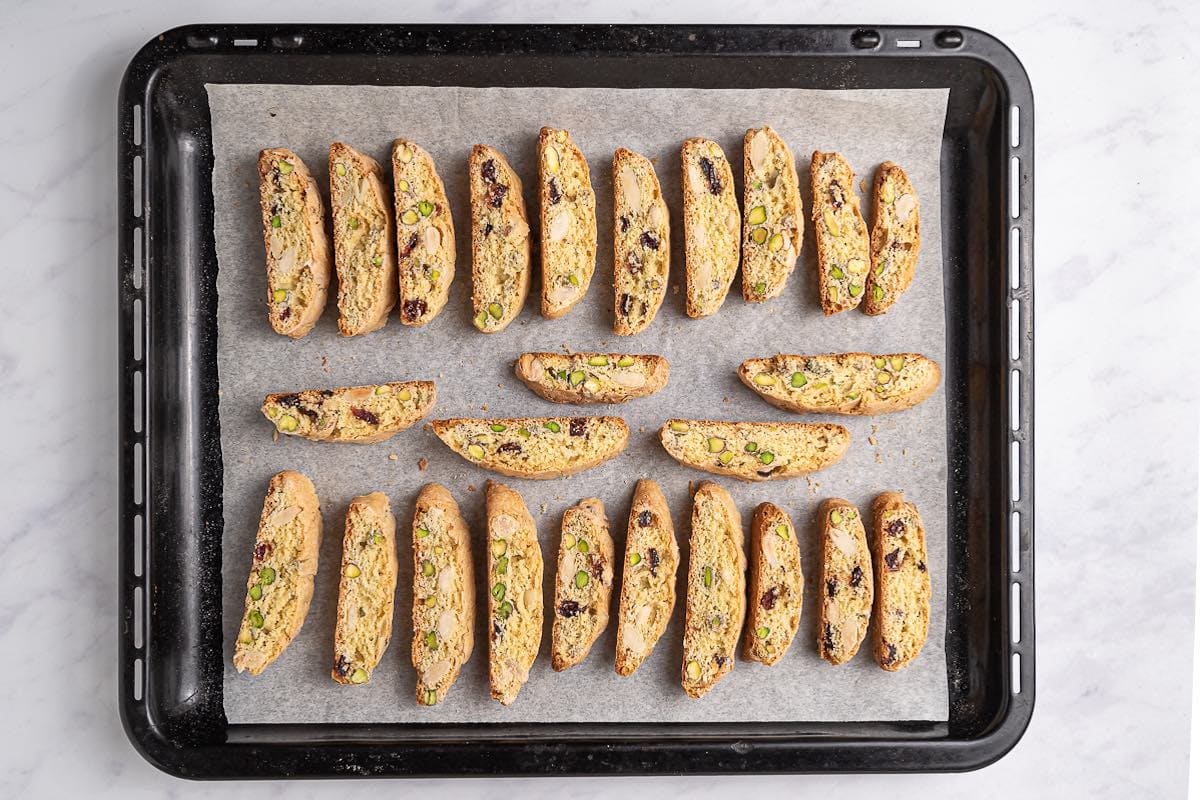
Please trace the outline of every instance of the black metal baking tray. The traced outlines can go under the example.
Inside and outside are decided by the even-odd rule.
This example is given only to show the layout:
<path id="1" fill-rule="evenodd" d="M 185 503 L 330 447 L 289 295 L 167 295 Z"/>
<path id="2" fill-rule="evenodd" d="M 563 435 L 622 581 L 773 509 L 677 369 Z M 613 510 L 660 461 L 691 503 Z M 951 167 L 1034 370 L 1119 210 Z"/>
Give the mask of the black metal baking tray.
<path id="1" fill-rule="evenodd" d="M 1034 701 L 1032 237 L 1033 111 L 1029 79 L 1012 51 L 985 33 L 965 28 L 864 26 L 499 26 L 197 25 L 169 31 L 153 39 L 131 61 L 121 86 L 118 111 L 119 349 L 120 388 L 119 693 L 122 719 L 130 740 L 148 761 L 172 774 L 194 778 L 333 776 L 692 773 L 968 770 L 996 761 L 1017 742 L 1029 722 Z M 945 375 L 948 409 L 948 577 L 946 646 L 950 696 L 948 722 L 436 725 L 364 724 L 232 725 L 223 714 L 221 618 L 222 466 L 217 405 L 215 256 L 211 180 L 213 157 L 205 82 L 404 85 L 666 87 L 950 88 L 942 152 L 941 200 L 947 342 Z"/>

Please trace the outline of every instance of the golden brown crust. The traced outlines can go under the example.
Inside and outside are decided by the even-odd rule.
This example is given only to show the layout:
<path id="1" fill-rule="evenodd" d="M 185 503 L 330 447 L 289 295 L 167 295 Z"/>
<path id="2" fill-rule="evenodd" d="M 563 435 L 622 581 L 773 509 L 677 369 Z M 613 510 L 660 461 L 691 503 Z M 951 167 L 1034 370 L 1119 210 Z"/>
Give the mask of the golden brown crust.
<path id="1" fill-rule="evenodd" d="M 740 217 L 730 164 L 717 143 L 703 138 L 690 138 L 683 143 L 681 151 L 681 167 L 684 233 L 686 314 L 694 319 L 717 313 L 724 301 L 737 271 L 740 255 Z"/>
<path id="2" fill-rule="evenodd" d="M 520 314 L 528 295 L 531 279 L 531 248 L 530 233 L 521 180 L 500 152 L 486 145 L 475 144 L 469 158 L 469 174 L 472 221 L 472 288 L 473 320 L 477 329 L 485 333 L 495 333 L 504 329 Z"/>
<path id="3" fill-rule="evenodd" d="M 850 433 L 844 426 L 833 424 L 742 422 L 684 419 L 669 419 L 660 428 L 660 440 L 669 454 L 682 464 L 707 472 L 746 481 L 760 481 L 798 477 L 830 466 L 843 456 L 850 444 Z"/>
<path id="4" fill-rule="evenodd" d="M 762 503 L 755 509 L 752 520 L 752 550 L 749 560 L 750 566 L 749 613 L 743 647 L 744 658 L 771 666 L 786 654 L 798 629 L 802 611 L 804 579 L 797 536 L 790 517 L 780 508 L 770 503 Z"/>
<path id="5" fill-rule="evenodd" d="M 667 385 L 669 377 L 669 363 L 662 356 L 613 353 L 563 353 L 537 352 L 522 354 L 514 364 L 515 375 L 535 393 L 552 402 L 578 404 L 616 404 L 655 393 Z"/>
<path id="6" fill-rule="evenodd" d="M 561 318 L 585 296 L 594 272 L 597 247 L 597 234 L 595 194 L 592 188 L 587 160 L 565 130 L 543 127 L 540 132 L 538 146 L 542 279 L 541 314 L 548 319 Z"/>
<path id="7" fill-rule="evenodd" d="M 839 153 L 813 152 L 811 167 L 812 214 L 819 265 L 820 297 L 824 314 L 830 315 L 858 306 L 862 299 L 870 261 L 870 244 L 866 224 L 862 217 L 852 169 Z"/>
<path id="8" fill-rule="evenodd" d="M 630 676 L 650 654 L 670 621 L 676 601 L 675 585 L 679 558 L 679 551 L 669 507 L 660 487 L 653 480 L 641 479 L 635 485 L 628 524 L 623 567 L 623 577 L 618 610 L 618 622 L 615 652 L 615 671 L 622 676 Z"/>
<path id="9" fill-rule="evenodd" d="M 544 613 L 542 596 L 543 566 L 535 523 L 518 492 L 489 479 L 485 488 L 488 523 L 489 647 L 489 680 L 492 697 L 504 705 L 511 704 L 528 678 L 529 670 L 536 659 L 540 644 Z M 505 572 L 498 575 L 497 566 L 501 558 L 508 559 Z"/>
<path id="10" fill-rule="evenodd" d="M 556 574 L 551 641 L 553 670 L 563 671 L 584 661 L 595 643 L 608 625 L 613 576 L 614 548 L 603 503 L 597 498 L 588 498 L 564 511 Z"/>
<path id="11" fill-rule="evenodd" d="M 819 654 L 831 664 L 838 665 L 850 660 L 858 651 L 868 628 L 873 596 L 873 580 L 870 555 L 861 516 L 853 505 L 839 497 L 823 501 L 818 512 L 822 545 L 821 578 L 818 585 L 821 589 L 817 637 Z"/>
<path id="12" fill-rule="evenodd" d="M 662 196 L 660 183 L 650 159 L 621 147 L 614 154 L 612 168 L 614 210 L 613 219 L 614 267 L 614 332 L 618 335 L 638 334 L 652 323 L 665 297 L 669 277 L 670 255 L 670 225 L 668 208 Z"/>
<path id="13" fill-rule="evenodd" d="M 886 671 L 900 670 L 918 656 L 927 638 L 930 612 L 931 588 L 926 556 L 924 526 L 915 505 L 906 501 L 902 493 L 889 491 L 879 494 L 872 503 L 874 561 L 878 595 L 874 609 L 873 648 L 877 663 Z"/>
<path id="14" fill-rule="evenodd" d="M 329 172 L 335 260 L 338 281 L 339 333 L 344 336 L 360 335 L 379 329 L 385 325 L 398 296 L 395 242 L 390 194 L 383 184 L 384 170 L 376 160 L 341 142 L 334 142 L 329 148 Z"/>
<path id="15" fill-rule="evenodd" d="M 914 276 L 920 249 L 920 212 L 916 192 L 903 169 L 888 160 L 880 166 L 875 175 L 873 200 L 874 204 L 873 223 L 871 234 L 871 268 L 867 281 L 863 310 L 870 315 L 884 314 L 910 286 Z"/>
<path id="16" fill-rule="evenodd" d="M 444 443 L 465 459 L 481 467 L 504 475 L 529 479 L 550 479 L 564 477 L 598 466 L 622 452 L 628 444 L 628 427 L 620 417 L 541 417 L 537 418 L 457 419 L 436 420 L 432 422 L 433 431 Z"/>
<path id="17" fill-rule="evenodd" d="M 410 381 L 374 385 L 318 390 L 313 389 L 292 393 L 274 393 L 266 396 L 261 408 L 263 414 L 274 423 L 278 432 L 316 441 L 368 444 L 382 441 L 409 427 L 427 415 L 436 403 L 436 387 L 431 381 Z"/>
<path id="18" fill-rule="evenodd" d="M 803 243 L 803 210 L 795 161 L 791 150 L 772 128 L 748 129 L 743 141 L 744 195 L 743 209 L 744 221 L 742 248 L 742 294 L 746 302 L 761 302 L 779 296 L 794 268 Z"/>
<path id="19" fill-rule="evenodd" d="M 850 415 L 872 415 L 906 410 L 922 402 L 932 395 L 940 381 L 940 369 L 936 362 L 916 353 L 874 354 L 853 352 L 821 355 L 778 355 L 768 358 L 747 359 L 739 366 L 738 375 L 743 383 L 771 405 L 797 413 L 826 413 Z"/>
<path id="20" fill-rule="evenodd" d="M 399 280 L 400 317 L 402 324 L 415 327 L 424 325 L 433 319 L 446 304 L 455 273 L 456 243 L 452 217 L 444 185 L 430 154 L 414 142 L 397 138 L 393 143 L 392 158 L 397 229 L 397 253 Z"/>
<path id="21" fill-rule="evenodd" d="M 387 496 L 379 491 L 353 498 L 347 510 L 343 543 L 334 641 L 333 680 L 344 685 L 366 683 L 386 650 L 391 637 L 398 564 L 395 536 L 395 521 Z"/>

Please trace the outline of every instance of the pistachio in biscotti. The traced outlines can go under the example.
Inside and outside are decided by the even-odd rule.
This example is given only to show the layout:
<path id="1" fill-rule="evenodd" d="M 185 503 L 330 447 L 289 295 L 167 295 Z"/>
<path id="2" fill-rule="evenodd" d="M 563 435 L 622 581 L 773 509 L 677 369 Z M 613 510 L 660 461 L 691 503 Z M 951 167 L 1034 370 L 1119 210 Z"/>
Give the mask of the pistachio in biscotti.
<path id="1" fill-rule="evenodd" d="M 392 162 L 394 178 L 394 199 L 397 230 L 396 244 L 398 265 L 400 318 L 402 323 L 409 326 L 422 326 L 432 320 L 446 304 L 455 272 L 455 237 L 452 219 L 444 185 L 437 171 L 431 155 L 416 143 L 405 139 L 396 139 L 392 148 Z"/>
<path id="2" fill-rule="evenodd" d="M 386 495 L 375 492 L 369 495 L 353 498 L 347 510 L 343 540 L 341 570 L 334 641 L 333 680 L 343 684 L 366 684 L 387 647 L 391 637 L 398 562 L 395 537 L 395 521 Z"/>
<path id="3" fill-rule="evenodd" d="M 492 697 L 504 705 L 512 704 L 527 679 L 540 645 L 543 619 L 542 591 L 543 565 L 535 523 L 516 490 L 489 480 L 485 488 L 486 501 L 488 553 L 486 584 L 489 588 L 488 612 L 489 678 Z"/>
<path id="4" fill-rule="evenodd" d="M 383 183 L 383 168 L 374 159 L 341 142 L 334 142 L 329 149 L 331 207 L 333 220 L 335 260 L 338 279 L 339 332 L 345 336 L 360 335 L 383 327 L 396 302 L 398 293 L 395 242 L 390 199 Z"/>
<path id="5" fill-rule="evenodd" d="M 752 540 L 748 602 L 749 612 L 743 650 L 745 658 L 770 665 L 776 663 L 786 653 L 798 629 L 803 603 L 803 574 L 796 531 L 787 513 L 771 503 L 762 503 L 755 510 L 752 522 Z"/>
<path id="6" fill-rule="evenodd" d="M 651 653 L 669 623 L 675 604 L 675 586 L 679 557 L 679 551 L 669 507 L 659 486 L 652 480 L 640 479 L 635 486 L 628 520 L 621 593 L 619 602 L 615 659 L 616 672 L 623 676 L 632 675 Z"/>
<path id="7" fill-rule="evenodd" d="M 567 131 L 546 127 L 541 130 L 539 137 L 539 190 L 541 210 L 542 315 L 551 319 L 562 317 L 583 298 L 587 291 L 595 269 L 597 238 L 595 196 L 586 159 Z"/>
<path id="8" fill-rule="evenodd" d="M 915 190 L 903 169 L 889 161 L 883 163 L 877 171 L 874 183 L 874 210 L 870 244 L 871 252 L 871 268 L 868 277 L 863 308 L 868 315 L 884 314 L 909 287 L 914 277 L 920 248 L 920 221 L 919 204 Z"/>
<path id="9" fill-rule="evenodd" d="M 867 631 L 874 593 L 871 560 L 862 519 L 856 508 L 845 500 L 834 498 L 823 502 L 818 512 L 821 542 L 821 576 L 818 585 L 824 589 L 819 610 L 818 633 L 818 650 L 821 657 L 835 665 L 845 663 L 856 654 Z"/>
<path id="10" fill-rule="evenodd" d="M 813 152 L 811 168 L 812 214 L 817 249 L 820 301 L 826 315 L 857 307 L 862 300 L 867 279 L 870 261 L 870 242 L 855 189 L 854 173 L 844 158 L 838 153 L 823 153 Z"/>
<path id="11" fill-rule="evenodd" d="M 580 663 L 586 658 L 592 646 L 607 626 L 613 579 L 613 544 L 604 507 L 598 498 L 588 498 L 564 512 L 555 585 L 552 634 L 552 666 L 558 672 Z"/>
<path id="12" fill-rule="evenodd" d="M 436 420 L 432 424 L 435 434 L 454 451 L 476 465 L 508 476 L 540 479 L 562 477 L 595 467 L 619 454 L 628 443 L 628 428 L 622 419 L 614 417 L 543 417 L 539 418 L 473 419 Z"/>
<path id="13" fill-rule="evenodd" d="M 901 492 L 883 492 L 872 503 L 874 567 L 878 590 L 874 616 L 874 656 L 884 670 L 895 671 L 905 666 L 918 656 L 926 640 L 929 623 L 931 589 L 923 523 L 915 505 L 906 501 Z"/>
<path id="14" fill-rule="evenodd" d="M 422 419 L 433 407 L 436 401 L 436 386 L 430 381 L 408 381 L 383 384 L 267 395 L 261 407 L 262 413 L 275 424 L 277 431 L 315 441 L 371 443 L 387 439 Z"/>
<path id="15" fill-rule="evenodd" d="M 622 148 L 616 151 L 613 158 L 614 228 L 614 332 L 620 335 L 636 334 L 648 327 L 657 314 L 665 296 L 668 282 L 670 254 L 670 233 L 669 214 L 653 164 L 642 155 Z"/>
<path id="16" fill-rule="evenodd" d="M 854 415 L 869 415 L 905 410 L 927 399 L 940 383 L 940 369 L 936 362 L 916 353 L 886 354 L 840 353 L 823 355 L 780 355 L 746 360 L 741 364 L 738 374 L 743 383 L 772 405 L 799 413 L 830 413 Z"/>
<path id="17" fill-rule="evenodd" d="M 617 353 L 562 353 L 537 352 L 520 355 L 514 366 L 516 376 L 538 395 L 555 402 L 579 404 L 613 404 L 652 394 L 664 388 L 669 378 L 669 365 L 665 358 L 655 355 L 637 355 Z"/>
<path id="18" fill-rule="evenodd" d="M 474 324 L 481 332 L 494 333 L 504 329 L 520 313 L 529 292 L 531 243 L 521 181 L 504 156 L 493 148 L 478 143 L 472 149 L 469 162 L 472 246 L 472 299 Z"/>
<path id="19" fill-rule="evenodd" d="M 788 278 L 794 269 L 803 240 L 803 212 L 794 157 L 786 144 L 772 128 L 766 126 L 747 130 L 744 139 L 744 220 L 742 246 L 742 297 L 749 302 L 761 302 L 780 295 Z"/>
<path id="20" fill-rule="evenodd" d="M 693 138 L 684 142 L 681 153 L 681 162 L 686 280 L 686 311 L 693 318 L 708 316 L 716 312 L 723 303 L 738 267 L 740 251 L 740 218 L 730 165 L 719 145 L 711 140 Z"/>
<path id="21" fill-rule="evenodd" d="M 733 422 L 673 419 L 664 423 L 660 431 L 660 440 L 668 453 L 682 464 L 708 472 L 749 481 L 757 481 L 797 477 L 825 468 L 838 461 L 849 447 L 850 433 L 845 427 L 833 424 Z"/>

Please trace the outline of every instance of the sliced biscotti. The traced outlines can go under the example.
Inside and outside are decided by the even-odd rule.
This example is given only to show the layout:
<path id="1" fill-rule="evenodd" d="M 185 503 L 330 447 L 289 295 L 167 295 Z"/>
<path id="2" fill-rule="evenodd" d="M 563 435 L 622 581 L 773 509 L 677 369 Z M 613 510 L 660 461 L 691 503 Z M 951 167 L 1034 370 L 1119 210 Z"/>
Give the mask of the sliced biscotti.
<path id="1" fill-rule="evenodd" d="M 667 452 L 680 463 L 708 472 L 747 481 L 757 481 L 797 477 L 825 468 L 838 461 L 849 447 L 850 433 L 844 426 L 833 424 L 735 422 L 683 419 L 670 419 L 660 429 L 660 439 Z"/>
<path id="2" fill-rule="evenodd" d="M 552 629 L 552 666 L 555 671 L 561 671 L 581 663 L 587 656 L 592 646 L 608 625 L 613 576 L 613 544 L 603 503 L 598 498 L 588 498 L 566 510 L 563 516 L 554 601 L 554 615 Z"/>
<path id="3" fill-rule="evenodd" d="M 472 654 L 474 637 L 475 603 L 475 585 L 469 530 L 450 492 L 439 484 L 431 483 L 423 487 L 416 500 L 412 523 L 413 587 L 412 625 L 413 631 L 411 658 L 416 674 L 416 702 L 423 705 L 434 705 L 443 700 Z"/>
<path id="4" fill-rule="evenodd" d="M 845 500 L 834 498 L 823 501 L 818 512 L 822 552 L 820 590 L 821 602 L 818 625 L 818 648 L 820 656 L 834 665 L 845 663 L 856 654 L 866 633 L 872 607 L 873 591 L 871 560 L 861 517 L 856 508 Z"/>
<path id="5" fill-rule="evenodd" d="M 397 223 L 396 241 L 399 279 L 400 318 L 403 325 L 420 326 L 432 320 L 446 304 L 455 272 L 456 251 L 453 223 L 444 185 L 428 152 L 412 141 L 397 138 L 393 143 L 392 154 L 395 212 Z"/>
<path id="6" fill-rule="evenodd" d="M 749 559 L 750 567 L 749 612 L 743 650 L 745 659 L 772 665 L 782 658 L 791 644 L 798 629 L 803 603 L 803 576 L 799 546 L 794 526 L 786 512 L 771 503 L 762 503 L 755 510 L 752 521 L 752 549 Z"/>
<path id="7" fill-rule="evenodd" d="M 346 515 L 334 641 L 333 679 L 342 684 L 365 684 L 387 648 L 392 632 L 394 600 L 398 569 L 394 518 L 386 494 L 375 492 L 353 498 Z"/>
<path id="8" fill-rule="evenodd" d="M 669 507 L 661 490 L 653 480 L 640 479 L 635 486 L 627 529 L 623 578 L 618 610 L 618 623 L 615 653 L 615 670 L 621 676 L 630 676 L 650 654 L 669 623 L 675 604 L 675 584 L 679 558 L 679 551 Z"/>
<path id="9" fill-rule="evenodd" d="M 773 129 L 765 127 L 747 130 L 744 139 L 744 222 L 742 249 L 742 292 L 747 302 L 761 302 L 780 295 L 795 265 L 803 241 L 803 212 L 794 157 L 790 149 Z"/>
<path id="10" fill-rule="evenodd" d="M 872 503 L 874 560 L 879 592 L 875 603 L 874 654 L 882 669 L 893 671 L 902 668 L 918 656 L 926 640 L 929 625 L 931 586 L 926 560 L 925 535 L 923 524 L 915 505 L 906 501 L 901 492 L 883 492 Z"/>
<path id="11" fill-rule="evenodd" d="M 537 394 L 553 402 L 579 404 L 613 404 L 652 394 L 665 387 L 669 378 L 669 365 L 666 359 L 657 355 L 638 355 L 614 353 L 575 353 L 569 354 L 538 352 L 522 354 L 515 363 L 515 372 L 518 378 Z"/>
<path id="12" fill-rule="evenodd" d="M 541 312 L 544 317 L 554 319 L 563 316 L 585 296 L 594 272 L 597 246 L 596 202 L 587 161 L 566 130 L 543 127 L 540 132 L 538 146 L 542 282 Z"/>
<path id="13" fill-rule="evenodd" d="M 723 303 L 737 270 L 740 254 L 740 218 L 731 167 L 719 145 L 711 140 L 692 138 L 684 142 L 681 151 L 681 164 L 686 282 L 686 312 L 690 317 L 698 318 L 714 314 Z"/>
<path id="14" fill-rule="evenodd" d="M 682 685 L 689 697 L 702 698 L 732 667 L 746 612 L 746 562 L 740 514 L 728 492 L 714 482 L 703 481 L 693 496 L 683 652 Z"/>
<path id="15" fill-rule="evenodd" d="M 854 172 L 839 153 L 814 152 L 811 161 L 812 216 L 815 232 L 821 305 L 826 315 L 857 307 L 862 299 L 867 278 L 870 256 L 870 242 L 854 185 Z"/>
<path id="16" fill-rule="evenodd" d="M 500 152 L 486 145 L 478 144 L 473 147 L 469 159 L 469 176 L 471 215 L 473 320 L 476 328 L 485 333 L 494 333 L 502 330 L 518 316 L 527 298 L 530 286 L 531 241 L 522 184 L 518 176 Z"/>
<path id="17" fill-rule="evenodd" d="M 436 402 L 435 383 L 428 381 L 410 381 L 363 386 L 267 395 L 262 405 L 262 413 L 275 424 L 277 431 L 316 441 L 345 442 L 367 444 L 382 441 L 407 428 L 424 417 Z"/>
<path id="18" fill-rule="evenodd" d="M 508 476 L 532 479 L 548 479 L 562 477 L 592 468 L 612 458 L 624 450 L 628 442 L 628 427 L 622 419 L 615 417 L 545 417 L 541 418 L 467 419 L 436 420 L 431 424 L 437 436 L 459 455 L 483 468 Z"/>
<path id="19" fill-rule="evenodd" d="M 613 221 L 614 261 L 614 332 L 620 335 L 636 334 L 648 327 L 655 317 L 665 296 L 669 277 L 670 245 L 669 214 L 652 162 L 641 155 L 620 147 L 614 154 L 612 169 L 614 207 Z"/>
<path id="20" fill-rule="evenodd" d="M 874 315 L 885 313 L 909 287 L 914 276 L 920 248 L 920 216 L 917 196 L 905 172 L 897 165 L 889 161 L 883 163 L 876 172 L 874 183 L 874 209 L 871 236 L 871 268 L 867 281 L 864 309 L 867 314 Z"/>
<path id="21" fill-rule="evenodd" d="M 397 300 L 396 256 L 390 197 L 383 184 L 383 169 L 377 161 L 341 142 L 333 142 L 329 150 L 330 191 L 333 222 L 335 260 L 338 282 L 339 332 L 346 337 L 374 331 L 384 325 Z"/>
<path id="22" fill-rule="evenodd" d="M 299 631 L 307 613 L 312 596 L 322 531 L 319 502 L 313 484 L 305 475 L 292 471 L 283 471 L 272 477 L 266 494 L 253 552 L 253 559 L 247 583 L 245 608 L 236 643 L 233 664 L 239 672 L 247 670 L 257 676 L 280 655 Z"/>
<path id="23" fill-rule="evenodd" d="M 261 209 L 266 253 L 268 318 L 275 332 L 293 338 L 303 337 L 314 327 L 325 306 L 332 267 L 331 251 L 325 228 L 323 206 L 319 190 L 307 167 L 295 153 L 285 148 L 261 150 L 258 161 Z"/>
<path id="24" fill-rule="evenodd" d="M 526 681 L 540 645 L 543 620 L 543 601 L 542 596 L 543 562 L 534 521 L 517 491 L 489 480 L 486 486 L 486 506 L 488 535 L 489 635 L 489 677 L 492 697 L 504 705 L 510 705 Z"/>
<path id="25" fill-rule="evenodd" d="M 853 415 L 871 415 L 908 409 L 927 399 L 935 390 L 940 380 L 940 369 L 936 363 L 922 355 L 911 353 L 889 354 L 841 353 L 824 355 L 778 355 L 768 358 L 749 359 L 741 364 L 738 373 L 741 381 L 773 406 L 800 413 L 829 413 Z"/>

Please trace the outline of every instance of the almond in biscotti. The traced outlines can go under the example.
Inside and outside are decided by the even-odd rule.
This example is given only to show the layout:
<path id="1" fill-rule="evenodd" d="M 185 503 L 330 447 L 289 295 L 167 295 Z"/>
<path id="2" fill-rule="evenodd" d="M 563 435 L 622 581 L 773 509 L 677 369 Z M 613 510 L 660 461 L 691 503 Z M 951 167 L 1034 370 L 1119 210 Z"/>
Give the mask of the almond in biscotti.
<path id="1" fill-rule="evenodd" d="M 874 184 L 874 210 L 871 237 L 871 268 L 867 283 L 864 309 L 867 314 L 874 315 L 885 313 L 909 287 L 913 279 L 920 249 L 920 212 L 916 192 L 903 169 L 889 161 L 882 164 L 876 172 Z"/>
<path id="2" fill-rule="evenodd" d="M 518 316 L 528 295 L 530 284 L 531 241 L 521 181 L 500 151 L 478 143 L 472 149 L 469 160 L 472 249 L 472 291 L 473 321 L 477 329 L 485 333 L 494 333 L 502 330 Z"/>
<path id="3" fill-rule="evenodd" d="M 862 300 L 867 280 L 870 261 L 870 243 L 855 187 L 854 173 L 844 158 L 838 153 L 813 152 L 811 165 L 812 215 L 818 258 L 818 270 L 821 305 L 826 316 L 857 307 Z"/>
<path id="4" fill-rule="evenodd" d="M 329 172 L 335 255 L 338 283 L 339 331 L 344 336 L 358 335 L 376 330 L 385 324 L 397 298 L 396 256 L 390 197 L 383 184 L 383 168 L 373 159 L 340 141 L 329 146 Z"/>
<path id="5" fill-rule="evenodd" d="M 396 239 L 399 281 L 400 316 L 403 325 L 420 326 L 432 320 L 446 304 L 455 272 L 456 251 L 453 223 L 443 182 L 437 172 L 431 155 L 411 140 L 397 139 L 393 144 L 392 157 L 397 235 Z"/>
<path id="6" fill-rule="evenodd" d="M 541 314 L 550 319 L 562 317 L 586 295 L 595 267 L 597 236 L 595 196 L 586 159 L 567 131 L 546 127 L 541 130 L 538 144 L 542 279 Z"/>
<path id="7" fill-rule="evenodd" d="M 731 167 L 722 150 L 714 141 L 693 137 L 684 142 L 681 152 L 681 163 L 686 279 L 686 309 L 689 316 L 695 318 L 711 315 L 721 308 L 737 270 L 740 252 L 740 220 Z"/>
<path id="8" fill-rule="evenodd" d="M 795 266 L 803 239 L 803 212 L 794 157 L 790 149 L 772 128 L 747 129 L 743 142 L 744 196 L 744 223 L 742 247 L 742 293 L 746 302 L 760 302 L 779 296 Z"/>
<path id="9" fill-rule="evenodd" d="M 668 210 L 652 162 L 641 155 L 622 148 L 616 151 L 613 158 L 614 319 L 613 331 L 619 335 L 633 335 L 647 328 L 656 316 L 665 296 L 668 282 L 670 254 L 670 227 Z"/>

